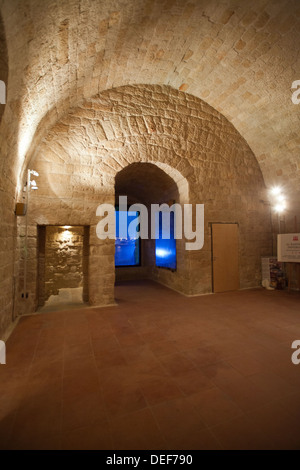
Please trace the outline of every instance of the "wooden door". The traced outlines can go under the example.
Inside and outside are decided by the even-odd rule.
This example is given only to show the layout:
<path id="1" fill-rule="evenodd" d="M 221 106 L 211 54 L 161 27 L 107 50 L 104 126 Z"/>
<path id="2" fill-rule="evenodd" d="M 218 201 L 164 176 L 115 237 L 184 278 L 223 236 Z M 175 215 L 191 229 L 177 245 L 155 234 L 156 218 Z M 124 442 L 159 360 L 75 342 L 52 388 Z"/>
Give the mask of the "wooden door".
<path id="1" fill-rule="evenodd" d="M 239 289 L 239 283 L 238 236 L 238 224 L 230 224 L 214 223 L 212 226 L 212 248 L 213 270 L 213 292 L 223 292 L 237 290 Z"/>

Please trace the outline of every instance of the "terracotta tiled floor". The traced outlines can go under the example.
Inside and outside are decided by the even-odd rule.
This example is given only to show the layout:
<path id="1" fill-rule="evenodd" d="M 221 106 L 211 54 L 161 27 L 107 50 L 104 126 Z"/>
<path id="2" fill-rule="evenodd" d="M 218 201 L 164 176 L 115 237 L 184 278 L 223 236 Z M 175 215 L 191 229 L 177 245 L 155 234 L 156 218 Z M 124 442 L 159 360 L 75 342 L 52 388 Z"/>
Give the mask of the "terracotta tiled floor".
<path id="1" fill-rule="evenodd" d="M 155 283 L 145 282 L 123 284 L 116 287 L 117 307 L 87 308 L 22 317 L 7 343 L 7 365 L 0 365 L 1 392 L 0 397 L 0 448 L 6 449 L 200 449 L 300 449 L 300 367 L 291 363 L 291 343 L 300 337 L 300 294 L 277 291 L 252 290 L 189 298 L 184 297 Z"/>

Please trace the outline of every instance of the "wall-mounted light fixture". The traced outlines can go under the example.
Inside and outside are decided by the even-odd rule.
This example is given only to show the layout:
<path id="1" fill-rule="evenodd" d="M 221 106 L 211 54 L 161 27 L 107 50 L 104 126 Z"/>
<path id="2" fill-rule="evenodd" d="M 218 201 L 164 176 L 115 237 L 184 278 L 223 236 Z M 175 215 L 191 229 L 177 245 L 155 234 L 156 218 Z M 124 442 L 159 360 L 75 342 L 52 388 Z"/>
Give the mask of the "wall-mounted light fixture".
<path id="1" fill-rule="evenodd" d="M 27 179 L 26 183 L 24 187 L 24 192 L 26 192 L 26 203 L 18 203 L 16 204 L 15 213 L 17 216 L 25 216 L 27 212 L 27 209 L 29 197 L 29 192 L 32 190 L 37 190 L 38 188 L 36 181 L 31 179 L 31 175 L 33 175 L 37 177 L 39 176 L 39 173 L 34 170 L 27 170 Z"/>
<path id="2" fill-rule="evenodd" d="M 35 180 L 31 180 L 30 183 L 31 187 L 29 188 L 32 190 L 37 190 L 38 188 Z"/>
<path id="3" fill-rule="evenodd" d="M 278 234 L 282 233 L 282 227 L 285 231 L 285 212 L 287 208 L 287 203 L 286 198 L 281 187 L 279 186 L 275 186 L 270 189 L 270 200 L 272 209 L 275 215 L 277 215 L 277 230 L 274 226 L 273 231 L 273 253 L 276 246 L 276 237 L 277 237 L 276 233 Z"/>
<path id="4" fill-rule="evenodd" d="M 27 285 L 27 269 L 28 247 L 28 215 L 29 197 L 31 190 L 37 190 L 38 188 L 35 180 L 31 180 L 31 175 L 38 177 L 39 175 L 38 171 L 27 169 L 27 178 L 26 185 L 24 189 L 26 192 L 26 205 L 25 212 L 26 216 L 25 221 L 25 230 L 24 253 L 24 278 L 22 298 L 28 298 Z"/>
<path id="5" fill-rule="evenodd" d="M 27 185 L 28 190 L 37 190 L 38 188 L 37 184 L 35 180 L 31 180 L 31 175 L 33 175 L 37 177 L 39 176 L 39 173 L 34 170 L 29 170 L 28 168 Z"/>
<path id="6" fill-rule="evenodd" d="M 287 206 L 286 201 L 286 199 L 283 193 L 281 188 L 278 186 L 271 188 L 270 192 L 272 197 L 271 204 L 274 210 L 277 214 L 279 214 L 283 213 Z"/>

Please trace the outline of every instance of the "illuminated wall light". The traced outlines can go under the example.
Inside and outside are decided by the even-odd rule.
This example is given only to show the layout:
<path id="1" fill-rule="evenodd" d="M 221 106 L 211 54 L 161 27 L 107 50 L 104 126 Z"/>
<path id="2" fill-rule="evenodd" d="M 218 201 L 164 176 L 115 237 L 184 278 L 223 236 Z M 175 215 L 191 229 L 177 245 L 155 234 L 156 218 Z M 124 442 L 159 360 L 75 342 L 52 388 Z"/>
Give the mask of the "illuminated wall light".
<path id="1" fill-rule="evenodd" d="M 28 168 L 27 181 L 27 185 L 29 190 L 37 190 L 38 188 L 37 184 L 35 180 L 31 180 L 31 175 L 33 175 L 37 177 L 39 176 L 39 173 L 34 170 L 29 170 Z"/>
<path id="2" fill-rule="evenodd" d="M 31 183 L 31 190 L 37 190 L 38 188 L 35 180 L 31 180 L 30 185 Z"/>
<path id="3" fill-rule="evenodd" d="M 286 207 L 285 203 L 281 202 L 283 203 L 276 204 L 274 207 L 274 211 L 279 214 L 283 212 L 286 208 Z"/>
<path id="4" fill-rule="evenodd" d="M 66 225 L 64 226 L 63 227 L 64 230 L 61 235 L 61 239 L 63 242 L 67 242 L 71 240 L 72 236 L 71 232 L 68 230 L 72 227 L 68 225 Z"/>
<path id="5" fill-rule="evenodd" d="M 278 186 L 271 188 L 271 190 L 270 191 L 273 196 L 277 196 L 281 194 L 281 188 Z"/>
<path id="6" fill-rule="evenodd" d="M 287 206 L 286 201 L 286 200 L 281 188 L 277 186 L 270 189 L 270 192 L 272 196 L 271 201 L 274 211 L 278 214 L 283 213 Z"/>
<path id="7" fill-rule="evenodd" d="M 27 173 L 26 190 L 26 209 L 25 230 L 24 253 L 24 264 L 23 287 L 23 292 L 24 294 L 27 290 L 27 270 L 28 248 L 28 219 L 29 195 L 31 190 L 36 190 L 39 188 L 38 187 L 35 180 L 31 180 L 31 176 L 33 175 L 37 177 L 40 176 L 38 172 L 34 170 L 27 169 Z"/>
<path id="8" fill-rule="evenodd" d="M 72 235 L 70 231 L 66 229 L 67 230 L 65 230 L 61 233 L 60 237 L 59 237 L 62 242 L 66 243 L 71 241 L 72 239 Z"/>

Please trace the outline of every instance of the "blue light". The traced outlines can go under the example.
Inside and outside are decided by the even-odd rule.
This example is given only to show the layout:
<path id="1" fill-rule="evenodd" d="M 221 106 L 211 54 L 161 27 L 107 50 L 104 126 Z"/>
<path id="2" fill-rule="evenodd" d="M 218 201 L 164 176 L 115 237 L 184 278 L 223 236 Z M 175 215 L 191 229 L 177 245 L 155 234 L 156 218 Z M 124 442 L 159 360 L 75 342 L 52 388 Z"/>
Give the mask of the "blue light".
<path id="1" fill-rule="evenodd" d="M 170 239 L 163 239 L 164 230 L 162 224 L 162 213 L 159 214 L 159 238 L 156 239 L 155 244 L 155 252 L 156 266 L 176 270 L 176 241 L 174 238 L 174 214 L 175 213 L 171 212 L 170 217 Z"/>
<path id="2" fill-rule="evenodd" d="M 161 248 L 156 248 L 156 256 L 160 258 L 165 258 L 169 256 L 170 256 L 171 252 L 170 250 L 166 250 Z"/>
<path id="3" fill-rule="evenodd" d="M 116 230 L 115 253 L 115 266 L 135 266 L 140 264 L 140 259 L 139 240 L 135 238 L 128 238 L 128 227 L 131 221 L 138 217 L 138 212 L 124 212 L 116 211 Z M 127 238 L 119 238 L 120 232 L 123 234 L 127 234 Z"/>

